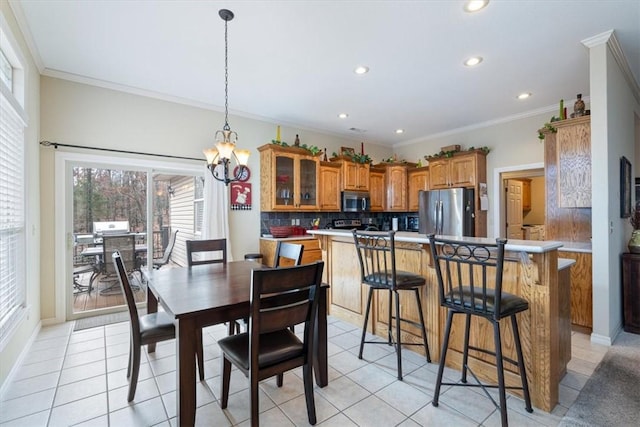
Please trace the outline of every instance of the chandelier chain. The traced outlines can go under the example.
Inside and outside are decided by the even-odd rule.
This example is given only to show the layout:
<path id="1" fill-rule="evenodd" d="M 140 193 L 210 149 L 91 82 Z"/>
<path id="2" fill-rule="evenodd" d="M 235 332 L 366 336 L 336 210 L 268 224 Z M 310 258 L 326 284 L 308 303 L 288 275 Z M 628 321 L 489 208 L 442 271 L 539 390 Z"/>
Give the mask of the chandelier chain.
<path id="1" fill-rule="evenodd" d="M 227 32 L 228 24 L 228 20 L 225 20 L 225 121 L 224 130 L 230 130 L 228 122 L 228 30 Z"/>

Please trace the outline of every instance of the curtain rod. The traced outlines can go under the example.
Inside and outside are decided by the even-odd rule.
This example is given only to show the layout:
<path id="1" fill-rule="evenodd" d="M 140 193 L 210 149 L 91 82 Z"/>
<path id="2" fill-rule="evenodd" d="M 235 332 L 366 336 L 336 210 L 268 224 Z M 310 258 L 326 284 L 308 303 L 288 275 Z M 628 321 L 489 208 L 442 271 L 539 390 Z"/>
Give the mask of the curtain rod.
<path id="1" fill-rule="evenodd" d="M 44 140 L 40 141 L 40 145 L 45 146 L 53 146 L 56 150 L 59 146 L 62 147 L 68 147 L 85 149 L 92 150 L 112 152 L 119 153 L 152 156 L 166 158 L 182 159 L 187 160 L 205 161 L 205 158 L 196 158 L 180 156 L 168 155 L 161 154 L 140 152 L 96 147 L 90 147 L 78 145 L 60 143 Z"/>

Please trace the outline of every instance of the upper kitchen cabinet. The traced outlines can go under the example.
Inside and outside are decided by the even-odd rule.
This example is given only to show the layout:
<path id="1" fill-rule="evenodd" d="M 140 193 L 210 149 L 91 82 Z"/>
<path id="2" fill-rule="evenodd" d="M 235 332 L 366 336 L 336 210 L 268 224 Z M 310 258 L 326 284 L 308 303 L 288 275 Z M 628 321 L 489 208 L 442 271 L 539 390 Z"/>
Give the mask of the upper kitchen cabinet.
<path id="1" fill-rule="evenodd" d="M 385 170 L 380 168 L 370 168 L 370 210 L 373 212 L 383 212 L 385 209 Z"/>
<path id="2" fill-rule="evenodd" d="M 340 211 L 340 189 L 341 165 L 333 162 L 321 161 L 319 170 L 320 178 L 319 180 L 321 184 L 318 191 L 319 197 L 319 209 L 322 211 Z"/>
<path id="3" fill-rule="evenodd" d="M 558 203 L 560 208 L 586 208 L 591 207 L 591 151 L 590 128 L 590 115 L 553 123 L 557 130 L 556 141 L 558 196 Z"/>
<path id="4" fill-rule="evenodd" d="M 419 208 L 419 199 L 418 195 L 420 190 L 429 190 L 429 167 L 418 168 L 409 170 L 408 175 L 408 211 L 413 212 L 417 212 Z"/>
<path id="5" fill-rule="evenodd" d="M 293 147 L 284 147 L 273 144 L 268 144 L 258 148 L 260 155 L 260 171 L 261 211 L 283 211 L 318 210 L 319 166 L 319 158 L 313 155 L 305 149 Z"/>
<path id="6" fill-rule="evenodd" d="M 341 187 L 341 191 L 370 191 L 370 186 L 369 179 L 370 167 L 369 163 L 361 163 L 355 162 L 350 158 L 343 156 L 338 156 L 331 159 L 332 162 L 340 163 L 341 167 L 341 174 L 342 178 Z"/>
<path id="7" fill-rule="evenodd" d="M 481 150 L 474 150 L 455 153 L 451 158 L 441 158 L 429 161 L 429 167 L 430 189 L 447 189 L 445 188 L 475 187 L 478 182 L 486 182 L 486 153 Z"/>
<path id="8" fill-rule="evenodd" d="M 380 168 L 384 170 L 384 212 L 407 212 L 407 180 L 409 167 L 415 166 L 415 164 L 403 163 L 386 163 L 384 162 L 376 165 L 376 168 Z"/>

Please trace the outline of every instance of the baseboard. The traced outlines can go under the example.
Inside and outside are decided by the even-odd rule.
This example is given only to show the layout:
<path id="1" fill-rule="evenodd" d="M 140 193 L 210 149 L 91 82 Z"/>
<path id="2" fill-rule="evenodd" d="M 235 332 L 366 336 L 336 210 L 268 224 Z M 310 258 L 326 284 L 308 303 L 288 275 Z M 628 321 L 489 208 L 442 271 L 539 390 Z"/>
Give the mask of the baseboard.
<path id="1" fill-rule="evenodd" d="M 25 344 L 22 350 L 14 363 L 5 380 L 0 387 L 0 396 L 3 396 L 7 389 L 8 385 L 12 383 L 14 377 L 18 371 L 22 364 L 32 345 L 39 333 L 41 329 L 42 325 L 42 320 L 35 327 L 33 332 Z"/>
<path id="2" fill-rule="evenodd" d="M 612 346 L 615 341 L 617 337 L 622 331 L 622 324 L 618 323 L 613 329 L 610 336 L 605 336 L 597 334 L 592 333 L 590 339 L 592 343 L 604 345 L 608 346 Z"/>

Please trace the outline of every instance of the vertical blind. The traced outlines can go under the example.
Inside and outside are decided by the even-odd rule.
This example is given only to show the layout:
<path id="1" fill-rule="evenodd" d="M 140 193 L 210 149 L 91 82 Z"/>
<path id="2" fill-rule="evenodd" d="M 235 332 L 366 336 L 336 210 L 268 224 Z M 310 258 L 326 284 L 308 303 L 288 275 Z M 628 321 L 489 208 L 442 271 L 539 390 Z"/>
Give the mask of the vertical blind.
<path id="1" fill-rule="evenodd" d="M 20 308 L 24 308 L 25 300 L 25 200 L 24 181 L 25 177 L 24 166 L 24 123 L 3 93 L 0 93 L 0 343 L 3 342 L 19 317 Z"/>

